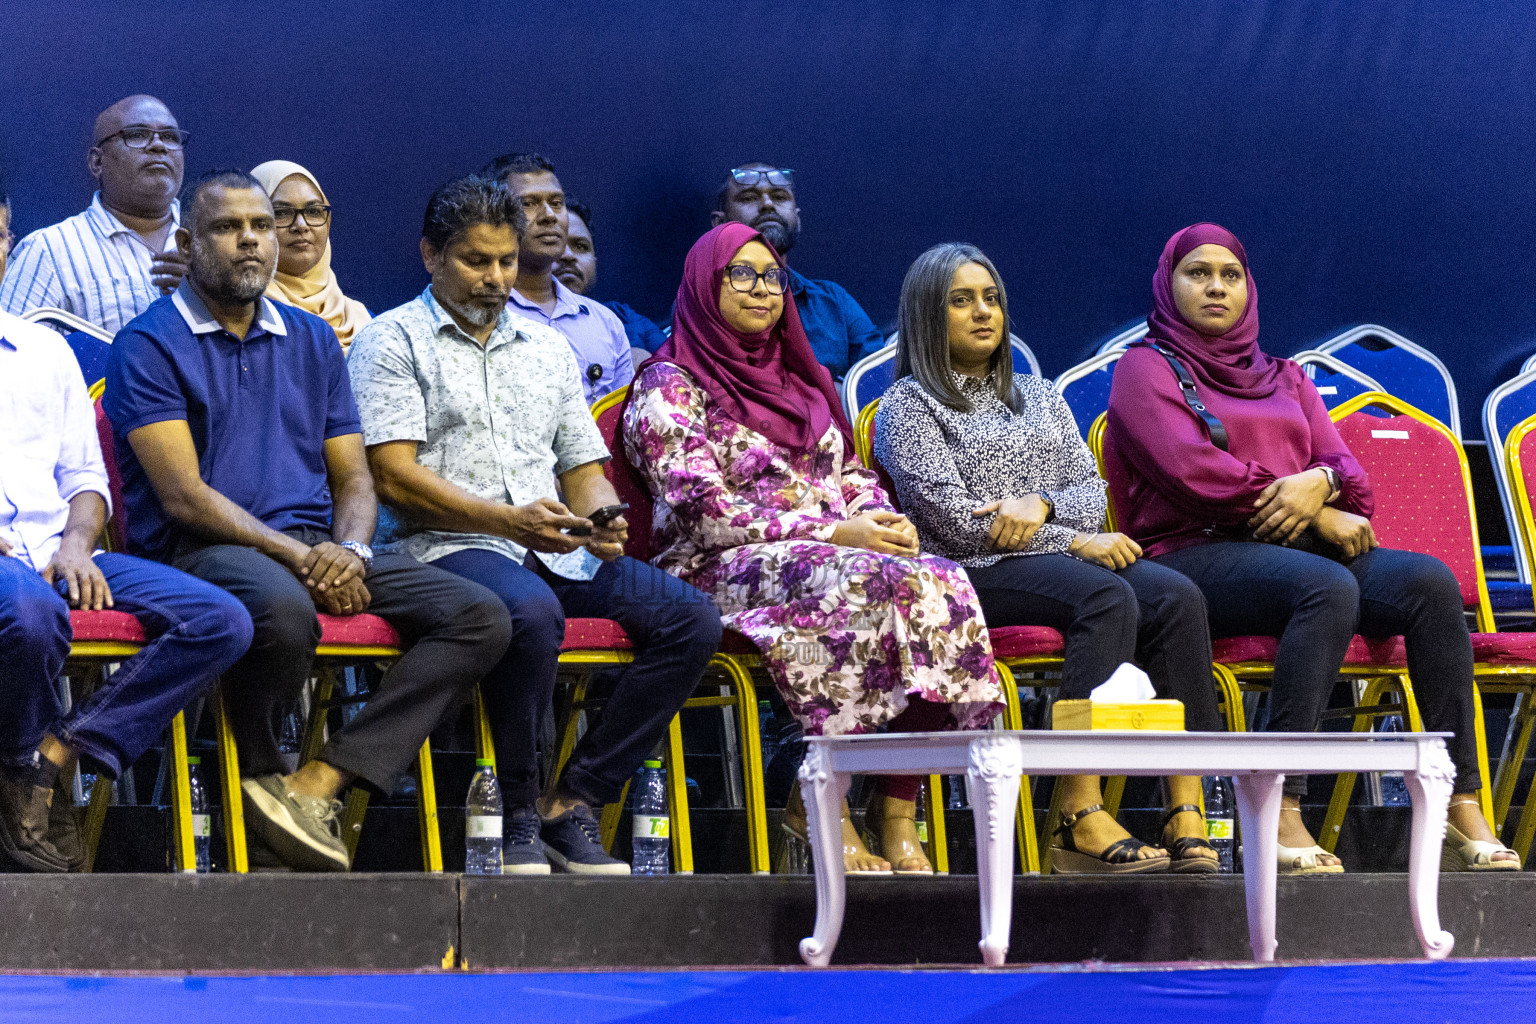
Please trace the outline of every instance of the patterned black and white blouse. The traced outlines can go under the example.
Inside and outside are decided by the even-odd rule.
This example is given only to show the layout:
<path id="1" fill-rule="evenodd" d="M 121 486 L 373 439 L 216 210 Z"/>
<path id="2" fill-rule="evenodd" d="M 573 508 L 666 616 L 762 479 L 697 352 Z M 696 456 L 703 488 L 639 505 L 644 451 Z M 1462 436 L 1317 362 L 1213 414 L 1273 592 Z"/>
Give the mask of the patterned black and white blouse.
<path id="1" fill-rule="evenodd" d="M 902 509 L 915 525 L 924 551 L 972 568 L 988 566 L 1007 556 L 1065 552 L 1078 534 L 1100 531 L 1106 512 L 1105 483 L 1065 401 L 1051 385 L 1035 375 L 1015 374 L 1014 381 L 1025 411 L 1015 414 L 998 399 L 990 379 L 957 375 L 953 377 L 976 411 L 965 413 L 949 408 L 924 390 L 913 376 L 900 380 L 883 396 L 876 418 L 874 455 L 893 480 Z M 987 546 L 993 516 L 975 517 L 972 511 L 996 500 L 1021 497 L 1040 492 L 1055 506 L 1054 518 L 1039 529 L 1024 550 L 998 553 Z"/>

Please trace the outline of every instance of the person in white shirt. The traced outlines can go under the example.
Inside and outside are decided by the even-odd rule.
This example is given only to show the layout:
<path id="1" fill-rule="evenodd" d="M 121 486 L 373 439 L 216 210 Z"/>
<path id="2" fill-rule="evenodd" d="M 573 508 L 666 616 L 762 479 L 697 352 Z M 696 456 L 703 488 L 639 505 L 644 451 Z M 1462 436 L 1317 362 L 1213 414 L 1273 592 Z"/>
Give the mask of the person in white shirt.
<path id="1" fill-rule="evenodd" d="M 85 859 L 69 786 L 76 758 L 90 771 L 111 779 L 128 769 L 180 711 L 244 653 L 252 640 L 252 621 L 241 604 L 227 592 L 164 565 L 95 549 L 112 504 L 92 403 L 71 350 L 57 333 L 0 311 L 0 491 L 0 708 L 0 848 L 21 867 L 42 873 L 80 870 Z M 73 614 L 114 610 L 135 616 L 143 633 L 143 646 L 86 699 L 67 711 L 56 687 L 74 636 Z"/>
<path id="2" fill-rule="evenodd" d="M 174 290 L 184 274 L 186 265 L 176 249 L 174 234 L 179 222 L 178 194 L 183 181 L 185 133 L 164 103 L 153 97 L 138 94 L 116 102 L 98 116 L 86 164 L 100 186 L 89 207 L 81 213 L 23 237 L 11 255 L 9 271 L 0 283 L 0 310 L 21 316 L 38 307 L 59 307 L 113 334 L 160 296 Z"/>

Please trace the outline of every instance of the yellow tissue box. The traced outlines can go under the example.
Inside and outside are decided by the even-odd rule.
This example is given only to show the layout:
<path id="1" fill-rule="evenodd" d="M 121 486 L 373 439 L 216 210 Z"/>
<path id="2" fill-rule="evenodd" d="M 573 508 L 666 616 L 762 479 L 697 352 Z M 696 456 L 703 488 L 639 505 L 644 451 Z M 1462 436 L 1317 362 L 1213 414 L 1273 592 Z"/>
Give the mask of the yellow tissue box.
<path id="1" fill-rule="evenodd" d="M 1126 703 L 1096 702 L 1089 700 L 1062 700 L 1052 705 L 1053 730 L 1117 730 L 1184 731 L 1184 708 L 1182 702 L 1175 700 L 1156 700 Z"/>

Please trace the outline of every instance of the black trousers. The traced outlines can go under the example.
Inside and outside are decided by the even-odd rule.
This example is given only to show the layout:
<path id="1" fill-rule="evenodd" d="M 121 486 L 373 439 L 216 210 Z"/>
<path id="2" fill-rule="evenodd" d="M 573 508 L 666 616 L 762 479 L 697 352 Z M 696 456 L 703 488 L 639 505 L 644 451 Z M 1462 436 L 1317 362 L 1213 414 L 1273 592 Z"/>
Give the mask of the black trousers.
<path id="1" fill-rule="evenodd" d="M 1482 786 L 1476 754 L 1473 694 L 1473 656 L 1458 582 L 1450 569 L 1434 557 L 1382 547 L 1343 564 L 1326 557 L 1276 545 L 1241 541 L 1199 544 L 1156 558 L 1157 563 L 1185 574 L 1200 587 L 1210 608 L 1212 633 L 1217 636 L 1264 635 L 1279 638 L 1271 695 L 1269 728 L 1274 731 L 1312 732 L 1318 727 L 1351 639 L 1356 633 L 1373 638 L 1405 637 L 1408 670 L 1426 730 L 1454 733 L 1447 746 L 1457 771 L 1454 792 L 1470 794 Z M 1296 796 L 1306 792 L 1305 776 L 1287 777 L 1285 791 Z"/>
<path id="2" fill-rule="evenodd" d="M 1186 728 L 1191 731 L 1219 731 L 1224 727 L 1217 713 L 1205 601 L 1196 585 L 1178 573 L 1142 559 L 1116 572 L 1065 554 L 1010 556 L 990 566 L 966 570 L 976 590 L 989 627 L 1029 625 L 1054 627 L 1065 636 L 1065 659 L 1060 698 L 1084 699 L 1123 662 L 1135 662 L 1147 672 L 1159 696 L 1184 703 Z"/>
<path id="3" fill-rule="evenodd" d="M 318 758 L 385 792 L 415 757 L 422 742 L 447 714 L 458 707 L 507 649 L 512 628 L 505 607 L 495 594 L 474 583 L 404 555 L 376 555 L 365 581 L 372 599 L 368 611 L 385 619 L 398 630 L 409 649 L 387 672 L 360 712 L 326 743 Z M 277 733 L 278 710 L 291 704 L 310 675 L 321 630 L 309 592 L 286 567 L 252 548 L 220 544 L 200 546 L 184 544 L 173 560 L 178 568 L 229 591 L 247 608 L 254 625 L 254 638 L 246 655 L 223 675 L 224 696 L 244 776 L 286 771 Z M 331 539 L 317 530 L 296 530 L 289 533 L 308 545 Z"/>
<path id="4" fill-rule="evenodd" d="M 496 551 L 469 549 L 442 556 L 432 564 L 490 589 L 505 606 L 512 624 L 512 640 L 499 664 L 489 670 L 483 690 L 498 753 L 498 772 L 508 808 L 532 804 L 540 793 L 536 747 L 540 720 L 551 702 L 567 618 L 610 618 L 623 626 L 634 646 L 634 661 L 623 669 L 596 723 L 577 743 L 560 779 L 565 789 L 595 807 L 616 800 L 623 786 L 666 733 L 672 719 L 693 694 L 718 647 L 722 632 L 720 613 L 709 596 L 649 564 L 626 557 L 602 564 L 591 581 L 574 581 L 554 574 L 532 553 L 521 564 Z"/>

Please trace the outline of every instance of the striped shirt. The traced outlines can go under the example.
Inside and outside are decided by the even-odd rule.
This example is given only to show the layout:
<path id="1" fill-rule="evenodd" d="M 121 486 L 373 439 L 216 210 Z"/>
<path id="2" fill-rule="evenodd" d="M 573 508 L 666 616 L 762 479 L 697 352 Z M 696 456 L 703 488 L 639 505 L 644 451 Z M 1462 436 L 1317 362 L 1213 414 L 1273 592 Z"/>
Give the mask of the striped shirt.
<path id="1" fill-rule="evenodd" d="M 125 324 L 144 311 L 162 294 L 151 281 L 151 263 L 156 254 L 141 236 L 124 225 L 103 206 L 98 191 L 87 211 L 31 233 L 17 243 L 4 278 L 0 280 L 0 309 L 18 316 L 43 306 L 59 307 L 114 334 Z M 179 225 L 179 202 L 172 201 L 173 228 L 167 235 L 166 249 L 175 248 L 175 227 Z"/>

